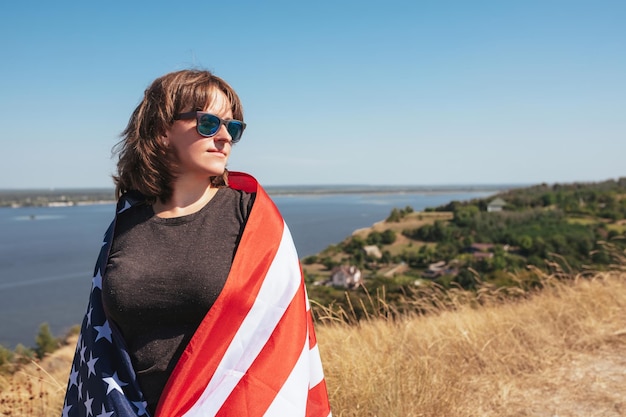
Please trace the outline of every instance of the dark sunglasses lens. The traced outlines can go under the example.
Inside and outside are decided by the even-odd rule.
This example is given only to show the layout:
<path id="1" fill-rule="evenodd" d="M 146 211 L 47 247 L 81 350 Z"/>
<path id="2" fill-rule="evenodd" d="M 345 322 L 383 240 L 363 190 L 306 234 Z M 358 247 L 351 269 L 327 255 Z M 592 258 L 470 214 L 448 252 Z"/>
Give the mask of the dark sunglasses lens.
<path id="1" fill-rule="evenodd" d="M 216 134 L 220 127 L 220 120 L 216 116 L 208 114 L 204 114 L 199 117 L 197 128 L 200 134 L 204 136 L 212 136 Z"/>
<path id="2" fill-rule="evenodd" d="M 241 122 L 237 121 L 229 121 L 227 125 L 227 130 L 231 137 L 233 142 L 238 142 L 240 139 L 242 135 L 243 131 L 243 126 Z"/>

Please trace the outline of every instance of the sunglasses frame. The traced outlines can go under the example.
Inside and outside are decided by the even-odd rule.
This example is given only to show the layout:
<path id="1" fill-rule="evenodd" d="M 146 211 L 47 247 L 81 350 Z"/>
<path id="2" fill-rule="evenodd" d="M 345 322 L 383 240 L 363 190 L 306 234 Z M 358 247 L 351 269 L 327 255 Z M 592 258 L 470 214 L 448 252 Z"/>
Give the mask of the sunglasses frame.
<path id="1" fill-rule="evenodd" d="M 246 123 L 242 121 L 234 119 L 223 119 L 216 115 L 211 113 L 196 110 L 187 112 L 174 115 L 174 120 L 186 120 L 196 118 L 196 129 L 199 134 L 204 137 L 211 137 L 215 136 L 223 124 L 228 132 L 229 123 L 234 122 L 241 124 L 241 133 L 237 139 L 236 139 L 231 136 L 232 143 L 236 143 L 240 141 L 244 131 L 246 127 Z M 199 128 L 200 124 L 200 118 L 205 115 L 215 117 L 219 121 L 219 125 L 215 132 L 215 133 L 208 135 L 201 132 Z"/>

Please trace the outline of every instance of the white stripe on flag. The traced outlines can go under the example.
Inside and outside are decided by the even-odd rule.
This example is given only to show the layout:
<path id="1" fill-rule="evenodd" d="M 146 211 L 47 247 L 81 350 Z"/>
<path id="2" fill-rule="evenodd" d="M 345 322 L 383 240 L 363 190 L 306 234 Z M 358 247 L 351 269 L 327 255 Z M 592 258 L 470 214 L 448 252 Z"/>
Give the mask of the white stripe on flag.
<path id="1" fill-rule="evenodd" d="M 319 351 L 317 343 L 309 352 L 310 360 L 310 386 L 313 387 L 320 383 L 324 378 L 323 368 Z"/>
<path id="2" fill-rule="evenodd" d="M 185 417 L 206 416 L 215 415 L 263 348 L 301 285 L 301 273 L 296 251 L 288 227 L 284 225 L 283 234 L 275 257 L 262 284 L 258 295 L 250 311 L 245 318 L 226 351 L 214 375 L 196 403 L 184 415 Z"/>
<path id="3" fill-rule="evenodd" d="M 308 294 L 305 287 L 306 309 L 307 313 L 311 308 L 309 299 Z"/>
<path id="4" fill-rule="evenodd" d="M 305 417 L 307 401 L 309 389 L 309 359 L 308 336 L 305 345 L 292 371 L 264 415 L 264 417 Z"/>

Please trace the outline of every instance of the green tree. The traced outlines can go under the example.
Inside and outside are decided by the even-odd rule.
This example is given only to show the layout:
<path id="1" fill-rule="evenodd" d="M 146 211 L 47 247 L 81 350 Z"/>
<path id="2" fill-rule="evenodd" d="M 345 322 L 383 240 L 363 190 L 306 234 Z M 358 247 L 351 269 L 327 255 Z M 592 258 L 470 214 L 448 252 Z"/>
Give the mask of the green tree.
<path id="1" fill-rule="evenodd" d="M 556 203 L 556 198 L 554 194 L 552 193 L 546 193 L 541 196 L 541 202 L 544 207 L 550 206 Z"/>
<path id="2" fill-rule="evenodd" d="M 353 254 L 358 253 L 363 251 L 363 247 L 366 245 L 366 241 L 362 238 L 358 236 L 352 236 L 349 240 L 345 242 L 342 246 L 343 251 L 348 254 Z"/>
<path id="3" fill-rule="evenodd" d="M 519 241 L 518 243 L 524 254 L 528 254 L 532 253 L 533 245 L 533 241 L 532 237 L 526 234 L 523 235 L 519 237 Z"/>
<path id="4" fill-rule="evenodd" d="M 475 275 L 467 269 L 461 269 L 458 274 L 451 280 L 457 283 L 463 288 L 466 289 L 475 289 L 477 281 Z"/>
<path id="5" fill-rule="evenodd" d="M 390 229 L 388 229 L 381 233 L 381 243 L 384 244 L 391 244 L 395 242 L 396 238 L 396 232 Z"/>
<path id="6" fill-rule="evenodd" d="M 377 231 L 373 231 L 368 234 L 368 235 L 366 239 L 367 244 L 370 245 L 380 245 L 382 242 L 382 234 Z"/>
<path id="7" fill-rule="evenodd" d="M 48 353 L 55 351 L 59 346 L 59 342 L 57 338 L 53 337 L 51 332 L 47 323 L 43 323 L 39 328 L 39 331 L 37 335 L 35 340 L 36 344 L 35 348 L 35 352 L 38 358 L 41 359 Z"/>
<path id="8" fill-rule="evenodd" d="M 329 257 L 325 257 L 321 259 L 320 262 L 326 269 L 330 271 L 331 270 L 335 267 L 338 266 L 338 262 L 334 261 Z"/>
<path id="9" fill-rule="evenodd" d="M 314 255 L 312 255 L 305 257 L 302 261 L 304 265 L 310 265 L 318 262 L 318 256 Z"/>
<path id="10" fill-rule="evenodd" d="M 402 219 L 402 215 L 400 211 L 396 208 L 393 208 L 390 214 L 386 220 L 385 221 L 389 223 L 390 222 L 398 222 Z"/>
<path id="11" fill-rule="evenodd" d="M 474 220 L 476 216 L 479 212 L 479 208 L 474 205 L 464 207 L 460 207 L 454 212 L 453 216 L 453 221 L 457 226 L 462 227 L 470 227 L 474 224 Z"/>

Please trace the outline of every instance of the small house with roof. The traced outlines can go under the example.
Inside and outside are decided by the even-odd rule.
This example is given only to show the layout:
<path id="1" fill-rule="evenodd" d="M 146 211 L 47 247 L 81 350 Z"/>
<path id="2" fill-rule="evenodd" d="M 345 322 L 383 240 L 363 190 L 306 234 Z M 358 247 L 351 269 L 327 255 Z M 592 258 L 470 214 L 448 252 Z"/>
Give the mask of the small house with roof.
<path id="1" fill-rule="evenodd" d="M 330 282 L 332 286 L 345 288 L 350 289 L 354 289 L 362 285 L 362 277 L 361 272 L 356 266 L 352 265 L 343 265 L 337 267 L 333 269 L 331 273 Z"/>
<path id="2" fill-rule="evenodd" d="M 456 268 L 444 261 L 441 261 L 430 264 L 428 267 L 422 274 L 423 278 L 434 279 L 446 275 L 454 275 L 458 272 Z"/>
<path id="3" fill-rule="evenodd" d="M 377 259 L 381 259 L 382 257 L 382 252 L 381 252 L 379 247 L 375 245 L 368 245 L 363 247 L 363 251 L 366 256 Z"/>
<path id="4" fill-rule="evenodd" d="M 507 203 L 502 199 L 498 197 L 488 203 L 487 207 L 487 211 L 490 212 L 498 212 L 503 210 Z"/>

